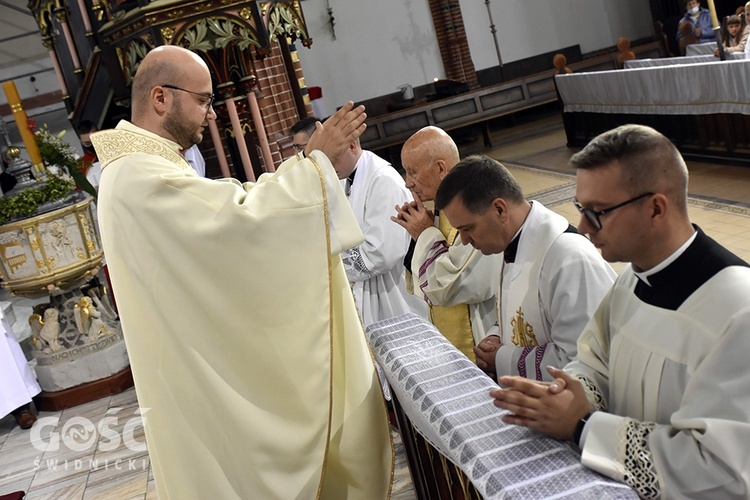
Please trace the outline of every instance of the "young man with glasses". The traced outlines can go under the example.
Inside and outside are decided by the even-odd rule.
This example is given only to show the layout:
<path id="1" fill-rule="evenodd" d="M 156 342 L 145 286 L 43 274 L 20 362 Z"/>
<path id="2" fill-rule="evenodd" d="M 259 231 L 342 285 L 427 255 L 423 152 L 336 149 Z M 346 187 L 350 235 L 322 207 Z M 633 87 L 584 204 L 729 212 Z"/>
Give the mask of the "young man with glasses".
<path id="1" fill-rule="evenodd" d="M 241 184 L 235 179 L 210 180 L 197 176 L 180 152 L 200 141 L 207 125 L 216 118 L 212 105 L 212 81 L 207 65 L 197 54 L 176 46 L 160 46 L 149 52 L 139 66 L 132 87 L 132 122 L 122 121 L 117 128 L 91 135 L 102 165 L 98 217 L 140 405 L 149 412 L 143 422 L 159 498 L 386 498 L 390 490 L 393 457 L 386 408 L 339 253 L 363 241 L 332 164 L 365 129 L 363 108 L 347 103 L 311 136 L 304 159 L 294 157 L 281 164 L 275 173 L 260 175 L 258 182 Z"/>
<path id="2" fill-rule="evenodd" d="M 313 115 L 314 116 L 309 116 L 300 120 L 291 127 L 290 132 L 293 142 L 292 146 L 296 154 L 304 151 L 310 138 L 315 130 L 316 122 L 321 121 L 319 118 Z"/>
<path id="3" fill-rule="evenodd" d="M 688 170 L 676 147 L 657 131 L 640 125 L 626 125 L 600 135 L 570 160 L 577 170 L 576 205 L 582 213 L 579 230 L 588 234 L 607 260 L 629 262 L 579 339 L 578 359 L 561 370 L 549 369 L 555 380 L 547 386 L 512 377 L 501 377 L 499 383 L 507 388 L 491 392 L 496 405 L 511 412 L 503 421 L 532 428 L 560 439 L 570 440 L 581 448 L 583 464 L 631 486 L 644 498 L 750 498 L 750 372 L 746 367 L 750 344 L 750 267 L 689 222 L 687 206 Z"/>
<path id="4" fill-rule="evenodd" d="M 497 323 L 474 349 L 479 367 L 493 375 L 518 375 L 537 380 L 552 380 L 545 367 L 550 365 L 562 367 L 575 357 L 578 337 L 614 281 L 615 273 L 586 238 L 575 231 L 565 218 L 551 211 L 538 202 L 526 200 L 517 182 L 504 166 L 491 158 L 483 156 L 470 156 L 458 163 L 442 180 L 436 194 L 436 209 L 442 211 L 457 230 L 463 244 L 472 246 L 485 255 L 502 253 L 504 261 L 498 275 L 484 277 L 489 282 L 494 281 L 498 289 L 496 315 Z"/>

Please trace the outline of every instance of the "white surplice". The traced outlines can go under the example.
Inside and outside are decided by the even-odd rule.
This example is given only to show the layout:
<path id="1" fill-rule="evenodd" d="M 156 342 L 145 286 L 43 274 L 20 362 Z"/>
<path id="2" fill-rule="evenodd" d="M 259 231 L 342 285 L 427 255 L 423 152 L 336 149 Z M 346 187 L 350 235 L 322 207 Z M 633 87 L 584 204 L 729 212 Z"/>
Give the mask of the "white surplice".
<path id="1" fill-rule="evenodd" d="M 0 419 L 16 409 L 31 402 L 32 397 L 40 393 L 41 389 L 32 372 L 21 348 L 7 320 L 0 310 Z"/>
<path id="2" fill-rule="evenodd" d="M 396 205 L 401 206 L 413 199 L 402 178 L 388 162 L 369 151 L 363 150 L 355 168 L 355 176 L 351 188 L 349 200 L 356 219 L 364 235 L 363 243 L 342 253 L 343 262 L 365 327 L 375 322 L 412 312 L 427 318 L 427 305 L 420 299 L 406 292 L 403 263 L 411 239 L 407 231 L 389 219 Z"/>
<path id="3" fill-rule="evenodd" d="M 746 365 L 750 348 L 750 268 L 700 231 L 687 250 L 664 269 L 648 276 L 649 285 L 639 279 L 630 266 L 623 271 L 579 339 L 578 360 L 566 366 L 565 371 L 581 379 L 596 411 L 588 420 L 583 433 L 582 462 L 605 476 L 630 484 L 643 498 L 750 499 L 750 373 Z"/>

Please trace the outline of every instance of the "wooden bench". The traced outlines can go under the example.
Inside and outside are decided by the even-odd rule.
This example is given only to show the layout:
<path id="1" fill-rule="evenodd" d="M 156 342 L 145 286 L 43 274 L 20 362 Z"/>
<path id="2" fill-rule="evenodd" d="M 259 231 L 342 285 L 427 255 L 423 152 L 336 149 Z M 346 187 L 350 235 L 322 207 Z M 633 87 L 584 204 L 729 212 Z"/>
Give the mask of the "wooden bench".
<path id="1" fill-rule="evenodd" d="M 368 118 L 367 129 L 361 138 L 362 147 L 369 150 L 378 150 L 402 144 L 415 132 L 425 126 L 432 125 L 442 128 L 447 131 L 479 123 L 484 124 L 483 135 L 485 146 L 491 147 L 489 128 L 489 120 L 531 108 L 557 101 L 558 97 L 554 82 L 554 68 L 547 71 L 519 79 L 477 89 L 447 98 L 418 104 L 409 108 Z M 574 72 L 612 70 L 617 68 L 617 51 L 568 65 Z M 657 41 L 631 48 L 637 57 L 662 57 L 664 53 L 663 45 Z"/>

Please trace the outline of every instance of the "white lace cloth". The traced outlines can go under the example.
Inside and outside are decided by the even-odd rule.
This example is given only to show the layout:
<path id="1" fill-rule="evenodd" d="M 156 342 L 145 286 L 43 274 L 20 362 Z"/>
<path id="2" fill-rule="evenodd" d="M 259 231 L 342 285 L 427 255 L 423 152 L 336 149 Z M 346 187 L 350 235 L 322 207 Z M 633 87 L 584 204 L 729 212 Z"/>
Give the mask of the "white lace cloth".
<path id="1" fill-rule="evenodd" d="M 638 498 L 635 492 L 627 486 L 600 475 L 582 465 L 578 453 L 565 443 L 541 435 L 526 428 L 503 423 L 500 418 L 504 412 L 493 405 L 489 393 L 497 385 L 445 339 L 431 324 L 412 313 L 372 324 L 365 332 L 371 347 L 403 409 L 416 429 L 444 455 L 464 471 L 484 498 L 525 499 L 560 498 L 591 499 L 619 499 Z"/>

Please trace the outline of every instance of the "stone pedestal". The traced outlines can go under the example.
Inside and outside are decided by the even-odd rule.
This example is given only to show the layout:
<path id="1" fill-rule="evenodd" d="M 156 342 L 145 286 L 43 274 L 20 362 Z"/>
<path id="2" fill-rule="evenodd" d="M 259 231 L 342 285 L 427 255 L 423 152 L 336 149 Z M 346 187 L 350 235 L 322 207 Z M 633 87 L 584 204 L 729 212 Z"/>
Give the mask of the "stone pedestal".
<path id="1" fill-rule="evenodd" d="M 30 328 L 30 347 L 35 373 L 43 392 L 35 398 L 37 408 L 44 410 L 59 410 L 124 390 L 133 385 L 126 348 L 117 314 L 113 308 L 106 289 L 95 277 L 104 261 L 91 197 L 75 192 L 55 206 L 45 207 L 45 211 L 33 217 L 16 221 L 0 226 L 0 272 L 4 287 L 14 295 L 30 298 L 49 297 L 49 303 L 37 304 L 29 317 L 21 318 Z"/>
<path id="2" fill-rule="evenodd" d="M 117 333 L 103 338 L 99 341 L 50 354 L 37 354 L 36 374 L 39 383 L 43 390 L 53 392 L 71 388 L 83 384 L 112 376 L 130 366 L 121 330 Z"/>
<path id="3" fill-rule="evenodd" d="M 120 393 L 134 386 L 134 384 L 130 367 L 129 366 L 120 372 L 109 377 L 75 387 L 55 392 L 42 391 L 40 394 L 33 398 L 36 408 L 41 411 L 58 411 L 75 406 L 107 396 Z"/>

